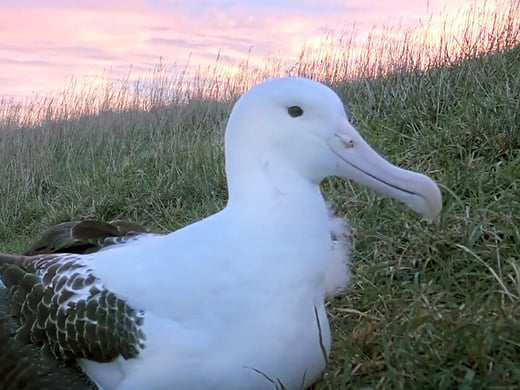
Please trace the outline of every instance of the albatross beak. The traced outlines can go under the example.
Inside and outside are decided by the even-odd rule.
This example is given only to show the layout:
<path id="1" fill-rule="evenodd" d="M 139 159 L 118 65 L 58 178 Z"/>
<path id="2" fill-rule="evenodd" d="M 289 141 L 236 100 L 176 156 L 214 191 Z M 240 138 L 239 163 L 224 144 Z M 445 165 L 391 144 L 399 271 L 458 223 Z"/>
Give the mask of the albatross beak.
<path id="1" fill-rule="evenodd" d="M 337 157 L 337 175 L 364 185 L 385 196 L 399 200 L 408 205 L 411 209 L 427 218 L 432 219 L 440 213 L 442 206 L 442 196 L 435 182 L 425 175 L 400 168 L 388 162 L 376 152 L 368 144 L 350 124 L 337 132 L 334 138 L 329 141 L 329 147 Z"/>

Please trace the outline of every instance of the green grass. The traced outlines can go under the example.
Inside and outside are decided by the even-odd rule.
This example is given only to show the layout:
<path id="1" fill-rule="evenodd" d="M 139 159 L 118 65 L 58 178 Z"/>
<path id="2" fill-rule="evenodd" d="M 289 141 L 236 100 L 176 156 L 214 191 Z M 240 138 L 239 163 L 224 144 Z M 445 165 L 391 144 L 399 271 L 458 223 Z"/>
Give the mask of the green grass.
<path id="1" fill-rule="evenodd" d="M 517 34 L 502 45 L 496 44 L 505 32 L 518 31 L 518 24 L 498 23 L 492 40 L 475 53 L 473 45 L 456 57 L 435 57 L 425 69 L 414 66 L 414 59 L 402 54 L 402 68 L 394 64 L 384 72 L 376 65 L 362 77 L 339 78 L 337 71 L 333 75 L 315 67 L 320 62 L 313 57 L 304 58 L 310 66 L 297 73 L 328 79 L 343 98 L 355 124 L 370 143 L 395 164 L 431 175 L 440 183 L 445 201 L 441 216 L 431 224 L 422 220 L 399 204 L 382 198 L 350 183 L 330 178 L 322 188 L 339 215 L 345 215 L 353 227 L 352 283 L 346 292 L 328 304 L 334 339 L 330 367 L 317 389 L 364 388 L 499 389 L 520 388 L 520 48 Z M 170 95 L 130 109 L 127 95 L 109 89 L 105 95 L 117 103 L 107 108 L 92 98 L 73 116 L 63 108 L 70 95 L 33 103 L 33 109 L 50 113 L 38 125 L 24 118 L 16 106 L 4 106 L 0 126 L 0 252 L 20 252 L 44 228 L 66 220 L 94 218 L 103 220 L 122 219 L 140 222 L 152 230 L 171 231 L 223 208 L 226 198 L 222 135 L 232 103 L 246 82 L 230 80 L 225 94 L 196 93 L 184 102 Z M 175 85 L 174 81 L 162 81 L 160 86 Z M 215 88 L 210 84 L 202 84 L 199 88 Z"/>
<path id="2" fill-rule="evenodd" d="M 440 218 L 432 224 L 419 220 L 401 206 L 335 180 L 324 185 L 339 212 L 347 214 L 354 228 L 354 282 L 347 294 L 332 302 L 330 311 L 335 332 L 333 363 L 327 379 L 330 388 L 346 387 L 405 388 L 520 388 L 520 220 L 520 46 L 514 50 L 464 61 L 451 67 L 397 75 L 341 88 L 357 123 L 372 143 L 400 165 L 427 172 L 438 180 L 443 190 L 444 208 Z M 403 85 L 407 88 L 395 93 L 396 87 Z"/>

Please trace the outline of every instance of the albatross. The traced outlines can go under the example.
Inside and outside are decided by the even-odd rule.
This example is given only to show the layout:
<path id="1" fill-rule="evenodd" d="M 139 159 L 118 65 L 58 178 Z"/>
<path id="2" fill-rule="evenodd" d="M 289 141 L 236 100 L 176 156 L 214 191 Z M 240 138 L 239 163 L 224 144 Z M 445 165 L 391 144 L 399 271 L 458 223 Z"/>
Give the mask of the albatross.
<path id="1" fill-rule="evenodd" d="M 10 309 L 19 326 L 16 332 L 17 341 L 39 345 L 56 360 L 74 361 L 101 389 L 306 389 L 317 381 L 325 370 L 331 346 L 331 337 L 325 306 L 326 297 L 344 288 L 348 280 L 347 249 L 335 236 L 345 233 L 345 225 L 331 214 L 320 190 L 320 183 L 329 176 L 338 176 L 369 187 L 381 195 L 397 199 L 422 216 L 432 219 L 441 211 L 441 194 L 435 182 L 425 175 L 396 167 L 376 153 L 349 122 L 342 101 L 332 89 L 316 81 L 293 77 L 272 79 L 256 85 L 240 97 L 232 109 L 225 132 L 225 165 L 228 189 L 228 202 L 224 209 L 204 219 L 168 234 L 139 233 L 93 253 L 57 253 L 26 256 L 0 254 L 0 276 L 9 291 Z"/>

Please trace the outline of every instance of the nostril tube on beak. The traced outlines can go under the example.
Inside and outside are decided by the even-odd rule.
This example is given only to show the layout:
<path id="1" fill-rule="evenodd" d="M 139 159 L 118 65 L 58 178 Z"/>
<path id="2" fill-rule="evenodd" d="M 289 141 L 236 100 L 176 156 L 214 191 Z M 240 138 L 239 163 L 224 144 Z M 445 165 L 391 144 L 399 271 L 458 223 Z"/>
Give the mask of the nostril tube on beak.
<path id="1" fill-rule="evenodd" d="M 338 137 L 340 141 L 345 148 L 353 148 L 355 145 L 354 141 L 352 138 L 342 135 L 338 135 Z"/>

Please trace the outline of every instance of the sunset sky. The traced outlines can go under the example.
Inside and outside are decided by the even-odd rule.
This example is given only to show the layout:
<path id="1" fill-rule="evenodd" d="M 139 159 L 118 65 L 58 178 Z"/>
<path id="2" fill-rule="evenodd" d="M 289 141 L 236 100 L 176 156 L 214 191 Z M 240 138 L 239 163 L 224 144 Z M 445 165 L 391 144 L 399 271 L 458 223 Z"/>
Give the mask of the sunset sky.
<path id="1" fill-rule="evenodd" d="M 315 42 L 328 33 L 347 31 L 355 24 L 360 32 L 385 24 L 407 26 L 416 24 L 430 15 L 452 14 L 472 3 L 468 0 L 398 0 L 394 1 L 376 0 L 295 0 L 277 1 L 227 0 L 205 1 L 200 0 L 180 1 L 158 0 L 85 0 L 80 2 L 73 0 L 1 0 L 0 8 L 0 96 L 22 98 L 35 93 L 45 93 L 62 88 L 71 77 L 100 73 L 108 69 L 113 73 L 127 73 L 131 65 L 133 74 L 146 73 L 160 61 L 184 65 L 189 60 L 192 65 L 213 63 L 219 54 L 230 61 L 238 61 L 249 55 L 258 58 L 270 56 L 288 58 L 296 57 L 303 45 Z"/>

